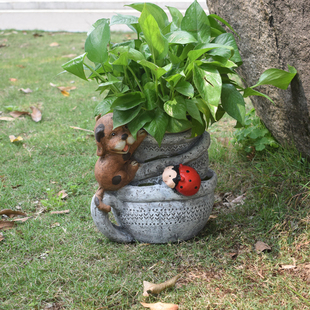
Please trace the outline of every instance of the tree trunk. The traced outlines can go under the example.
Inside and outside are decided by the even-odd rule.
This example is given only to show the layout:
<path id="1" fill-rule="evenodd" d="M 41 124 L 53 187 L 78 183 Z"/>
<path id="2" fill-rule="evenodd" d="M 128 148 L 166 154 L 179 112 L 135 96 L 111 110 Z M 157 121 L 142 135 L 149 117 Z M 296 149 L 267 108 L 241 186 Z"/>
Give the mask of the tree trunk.
<path id="1" fill-rule="evenodd" d="M 239 73 L 247 82 L 250 86 L 255 84 L 262 72 L 266 69 L 273 67 L 286 70 L 288 64 L 295 67 L 298 73 L 287 90 L 281 90 L 271 86 L 262 87 L 258 90 L 264 92 L 274 100 L 275 104 L 262 97 L 251 97 L 258 115 L 277 140 L 283 145 L 294 145 L 305 156 L 310 157 L 310 120 L 309 116 L 310 104 L 310 1 L 306 0 L 236 0 L 232 1 L 220 0 L 206 0 L 210 13 L 214 13 L 227 20 L 239 35 L 238 43 L 243 62 Z"/>

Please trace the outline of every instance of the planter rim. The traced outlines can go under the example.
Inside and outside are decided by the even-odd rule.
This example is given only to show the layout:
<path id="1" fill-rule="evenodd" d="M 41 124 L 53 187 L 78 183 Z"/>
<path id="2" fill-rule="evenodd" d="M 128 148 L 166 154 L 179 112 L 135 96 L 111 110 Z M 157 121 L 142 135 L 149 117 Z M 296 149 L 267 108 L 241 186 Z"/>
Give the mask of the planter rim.
<path id="1" fill-rule="evenodd" d="M 109 191 L 105 192 L 111 195 L 124 202 L 131 202 L 135 203 L 144 202 L 155 202 L 188 200 L 202 197 L 209 193 L 213 192 L 217 182 L 217 175 L 213 170 L 209 169 L 210 175 L 211 177 L 206 180 L 202 180 L 201 185 L 199 191 L 195 195 L 191 196 L 185 196 L 178 193 L 169 187 L 161 180 L 161 175 L 158 179 L 158 184 L 142 186 L 136 185 L 127 185 L 116 192 Z M 147 183 L 147 180 L 143 180 L 142 184 Z"/>

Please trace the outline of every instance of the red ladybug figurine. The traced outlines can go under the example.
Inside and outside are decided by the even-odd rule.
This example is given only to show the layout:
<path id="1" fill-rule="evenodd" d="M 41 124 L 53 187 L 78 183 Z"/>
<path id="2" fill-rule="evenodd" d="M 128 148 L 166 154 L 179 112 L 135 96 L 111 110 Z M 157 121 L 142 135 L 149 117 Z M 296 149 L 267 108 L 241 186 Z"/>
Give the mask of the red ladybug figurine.
<path id="1" fill-rule="evenodd" d="M 191 167 L 180 164 L 179 165 L 166 167 L 162 175 L 163 180 L 169 187 L 173 188 L 181 194 L 187 196 L 191 196 L 197 193 L 199 189 L 201 184 L 201 180 L 199 175 L 195 169 Z"/>

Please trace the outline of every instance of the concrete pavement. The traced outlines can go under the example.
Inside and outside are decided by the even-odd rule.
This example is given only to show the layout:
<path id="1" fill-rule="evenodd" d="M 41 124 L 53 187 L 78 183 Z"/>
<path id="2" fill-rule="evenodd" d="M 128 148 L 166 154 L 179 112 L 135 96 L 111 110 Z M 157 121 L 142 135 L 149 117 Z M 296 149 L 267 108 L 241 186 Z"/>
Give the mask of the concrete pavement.
<path id="1" fill-rule="evenodd" d="M 134 15 L 138 17 L 139 13 L 135 10 L 125 6 L 129 4 L 142 1 L 110 0 L 111 1 L 82 0 L 35 0 L 31 1 L 23 0 L 17 0 L 13 1 L 5 0 L 0 0 L 0 29 L 35 30 L 56 31 L 87 32 L 95 21 L 101 18 L 109 18 L 116 14 Z M 183 14 L 192 1 L 183 0 L 170 0 L 169 2 L 162 0 L 158 0 L 153 2 L 163 8 L 168 13 L 166 5 L 178 8 Z M 129 31 L 128 27 L 124 25 L 115 25 L 110 28 L 115 31 Z M 199 0 L 200 4 L 208 14 L 207 6 L 205 1 Z"/>

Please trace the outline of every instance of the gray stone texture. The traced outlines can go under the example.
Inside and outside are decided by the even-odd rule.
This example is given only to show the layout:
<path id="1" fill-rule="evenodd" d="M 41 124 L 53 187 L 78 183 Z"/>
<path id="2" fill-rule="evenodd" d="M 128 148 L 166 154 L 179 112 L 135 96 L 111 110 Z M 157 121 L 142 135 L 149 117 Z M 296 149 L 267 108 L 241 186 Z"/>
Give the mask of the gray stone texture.
<path id="1" fill-rule="evenodd" d="M 99 210 L 96 205 L 93 197 L 91 205 L 91 213 L 94 221 L 100 232 L 113 241 L 120 242 L 132 242 L 136 240 L 141 242 L 158 243 L 176 242 L 180 240 L 187 240 L 197 235 L 205 226 L 211 213 L 214 202 L 214 192 L 217 182 L 217 177 L 214 171 L 208 168 L 208 150 L 210 143 L 210 135 L 206 132 L 198 138 L 190 139 L 190 131 L 179 134 L 167 134 L 162 142 L 163 150 L 159 148 L 156 141 L 150 137 L 145 138 L 134 154 L 137 159 L 145 154 L 147 161 L 141 164 L 135 178 L 131 183 L 116 191 L 105 191 L 103 199 L 104 203 L 111 206 L 114 217 L 118 225 L 113 224 L 109 218 L 109 214 Z M 162 174 L 166 166 L 181 164 L 192 166 L 198 172 L 202 180 L 199 190 L 194 196 L 184 196 L 167 186 L 162 179 Z"/>
<path id="2" fill-rule="evenodd" d="M 232 1 L 222 0 L 206 0 L 210 13 L 215 13 L 228 21 L 241 38 L 237 40 L 243 62 L 239 72 L 242 77 L 246 80 L 249 86 L 254 85 L 264 70 L 272 67 L 287 70 L 287 64 L 295 67 L 298 73 L 287 90 L 279 90 L 274 87 L 264 86 L 256 90 L 264 92 L 274 100 L 274 105 L 263 97 L 251 97 L 253 103 L 258 115 L 279 142 L 283 145 L 294 145 L 304 155 L 310 158 L 310 120 L 309 116 L 310 104 L 310 0 L 236 0 Z"/>

